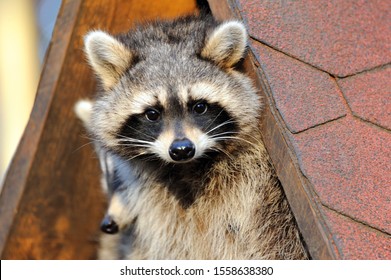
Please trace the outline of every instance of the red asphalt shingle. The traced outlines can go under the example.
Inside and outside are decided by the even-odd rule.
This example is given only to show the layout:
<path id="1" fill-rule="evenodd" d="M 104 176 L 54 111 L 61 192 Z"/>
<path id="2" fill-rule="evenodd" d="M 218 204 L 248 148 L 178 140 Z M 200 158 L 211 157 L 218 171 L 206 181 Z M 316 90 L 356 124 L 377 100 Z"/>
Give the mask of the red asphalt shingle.
<path id="1" fill-rule="evenodd" d="M 352 117 L 346 117 L 342 119 L 290 136 L 302 171 L 312 184 L 322 203 L 346 215 L 391 234 L 391 155 L 391 134 L 381 129 L 360 121 Z"/>
<path id="2" fill-rule="evenodd" d="M 276 106 L 291 133 L 296 133 L 340 117 L 346 115 L 346 110 L 343 104 L 340 91 L 334 79 L 328 74 L 306 64 L 281 53 L 254 41 L 252 45 L 255 53 L 264 71 L 272 91 Z"/>
<path id="3" fill-rule="evenodd" d="M 323 211 L 327 218 L 327 223 L 334 234 L 334 239 L 337 245 L 341 249 L 342 259 L 366 259 L 370 260 L 377 259 L 391 259 L 390 236 L 374 229 L 368 227 L 362 224 L 338 214 L 338 213 L 323 207 Z"/>
<path id="4" fill-rule="evenodd" d="M 366 1 L 362 0 L 326 1 L 321 0 L 311 1 L 286 1 L 264 0 L 238 0 L 239 8 L 248 24 L 250 35 L 259 41 L 337 76 L 347 76 L 391 62 L 391 5 L 389 0 L 378 0 Z"/>
<path id="5" fill-rule="evenodd" d="M 339 252 L 334 255 L 346 259 L 391 259 L 391 15 L 391 2 L 386 0 L 307 1 L 237 0 L 238 9 L 250 32 L 252 48 L 266 81 L 268 103 L 279 112 L 281 119 L 272 114 L 283 133 L 287 145 L 279 147 L 290 151 L 297 161 L 299 171 L 308 182 L 311 193 L 316 195 L 311 200 L 323 213 L 315 218 L 323 220 L 318 224 L 327 224 L 329 232 L 324 232 L 324 237 L 334 241 Z M 283 168 L 284 163 L 278 162 L 276 166 Z M 307 217 L 303 216 L 298 221 Z"/>
<path id="6" fill-rule="evenodd" d="M 366 120 L 376 124 L 389 130 L 391 130 L 391 67 L 387 66 L 380 69 L 367 72 L 339 80 L 338 82 L 345 96 L 350 107 L 354 114 Z"/>

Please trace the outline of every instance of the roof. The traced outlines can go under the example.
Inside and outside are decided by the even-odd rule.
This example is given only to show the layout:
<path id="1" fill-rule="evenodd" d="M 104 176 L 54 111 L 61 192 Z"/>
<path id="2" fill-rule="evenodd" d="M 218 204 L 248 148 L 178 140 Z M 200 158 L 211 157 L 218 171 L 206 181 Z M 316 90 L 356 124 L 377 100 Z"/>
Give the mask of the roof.
<path id="1" fill-rule="evenodd" d="M 311 254 L 315 258 L 358 259 L 391 259 L 391 58 L 391 3 L 386 0 L 362 1 L 351 0 L 339 1 L 305 1 L 239 0 L 231 2 L 229 8 L 236 17 L 241 17 L 248 27 L 251 39 L 251 47 L 260 85 L 265 96 L 265 120 L 263 126 L 265 141 Z M 228 12 L 220 12 L 211 0 L 212 12 L 225 18 Z"/>

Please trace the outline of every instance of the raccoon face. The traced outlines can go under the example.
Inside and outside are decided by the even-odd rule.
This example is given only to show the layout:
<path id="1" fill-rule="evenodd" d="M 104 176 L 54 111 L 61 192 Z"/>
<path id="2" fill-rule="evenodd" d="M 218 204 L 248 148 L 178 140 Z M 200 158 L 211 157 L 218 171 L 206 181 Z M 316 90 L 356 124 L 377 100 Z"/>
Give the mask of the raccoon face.
<path id="1" fill-rule="evenodd" d="M 169 98 L 165 101 L 156 99 L 154 103 L 146 104 L 144 109 L 139 113 L 131 114 L 121 127 L 118 134 L 118 138 L 119 142 L 125 145 L 121 153 L 127 153 L 127 156 L 140 156 L 144 153 L 149 156 L 154 155 L 167 162 L 185 162 L 202 157 L 207 156 L 210 152 L 217 151 L 224 148 L 225 140 L 237 133 L 238 128 L 233 118 L 218 102 L 214 102 L 205 98 L 196 98 L 197 94 L 192 95 L 192 91 L 197 87 L 196 85 L 186 89 L 181 89 L 191 98 L 183 99 L 184 92 L 180 93 L 165 93 Z M 164 89 L 160 89 L 160 93 L 164 92 Z"/>
<path id="2" fill-rule="evenodd" d="M 104 91 L 94 104 L 91 116 L 90 130 L 103 145 L 128 159 L 158 159 L 172 163 L 184 163 L 206 157 L 211 157 L 217 153 L 229 155 L 229 151 L 238 146 L 238 140 L 246 139 L 256 125 L 260 104 L 249 79 L 232 68 L 245 54 L 247 34 L 243 25 L 235 20 L 212 27 L 208 27 L 201 33 L 196 27 L 194 33 L 173 42 L 166 41 L 164 32 L 155 26 L 155 34 L 143 34 L 137 29 L 133 35 L 129 34 L 123 38 L 115 38 L 101 31 L 95 31 L 88 34 L 85 39 L 85 48 L 89 62 L 100 80 Z M 177 32 L 179 38 L 181 30 L 171 30 L 165 26 L 165 31 L 171 34 Z"/>

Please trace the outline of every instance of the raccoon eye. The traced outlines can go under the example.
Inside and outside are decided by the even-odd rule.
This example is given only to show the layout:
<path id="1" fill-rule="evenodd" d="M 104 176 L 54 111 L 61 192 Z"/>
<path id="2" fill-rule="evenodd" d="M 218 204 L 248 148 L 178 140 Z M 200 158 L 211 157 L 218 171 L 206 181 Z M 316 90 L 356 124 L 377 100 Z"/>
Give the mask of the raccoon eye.
<path id="1" fill-rule="evenodd" d="M 156 110 L 152 109 L 150 109 L 146 111 L 145 114 L 146 119 L 153 122 L 157 121 L 160 117 L 160 113 Z"/>
<path id="2" fill-rule="evenodd" d="M 208 105 L 204 102 L 199 102 L 193 106 L 193 111 L 198 114 L 200 115 L 204 114 L 207 110 L 208 109 Z"/>

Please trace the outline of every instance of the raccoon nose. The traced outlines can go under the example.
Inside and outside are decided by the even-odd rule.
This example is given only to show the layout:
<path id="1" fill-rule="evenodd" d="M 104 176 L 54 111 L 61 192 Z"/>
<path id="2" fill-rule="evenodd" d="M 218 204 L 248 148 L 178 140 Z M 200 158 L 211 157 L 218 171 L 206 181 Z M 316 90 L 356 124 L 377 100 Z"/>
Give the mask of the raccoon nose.
<path id="1" fill-rule="evenodd" d="M 116 222 L 113 220 L 111 216 L 107 215 L 106 215 L 102 221 L 100 227 L 100 229 L 104 232 L 108 234 L 114 234 L 118 232 L 119 230 L 119 228 Z"/>
<path id="2" fill-rule="evenodd" d="M 186 139 L 180 139 L 174 140 L 169 149 L 169 153 L 171 158 L 175 161 L 182 161 L 191 159 L 194 156 L 195 152 L 195 147 L 193 143 L 189 140 L 185 138 Z"/>

